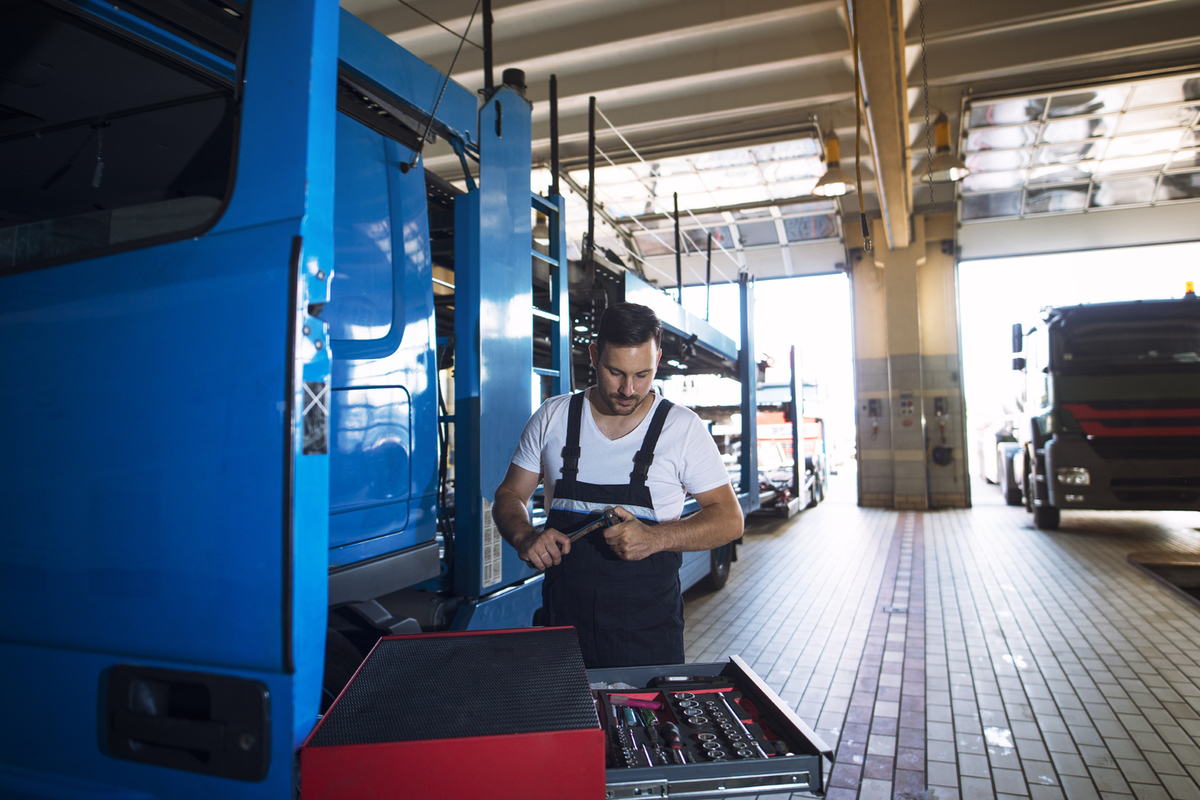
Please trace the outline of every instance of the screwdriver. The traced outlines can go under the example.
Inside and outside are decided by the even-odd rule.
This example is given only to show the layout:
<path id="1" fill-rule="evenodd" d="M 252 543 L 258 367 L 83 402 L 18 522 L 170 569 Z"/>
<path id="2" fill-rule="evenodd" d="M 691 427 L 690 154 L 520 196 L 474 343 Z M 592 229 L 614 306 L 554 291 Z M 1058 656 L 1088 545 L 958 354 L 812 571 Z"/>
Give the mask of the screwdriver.
<path id="1" fill-rule="evenodd" d="M 660 758 L 664 764 L 668 763 L 657 728 L 652 726 L 647 728 L 647 734 L 651 744 L 653 745 L 655 754 Z"/>
<path id="2" fill-rule="evenodd" d="M 678 763 L 683 764 L 688 763 L 683 753 L 683 747 L 678 727 L 672 723 L 664 723 L 659 730 L 662 736 L 671 748 Z"/>

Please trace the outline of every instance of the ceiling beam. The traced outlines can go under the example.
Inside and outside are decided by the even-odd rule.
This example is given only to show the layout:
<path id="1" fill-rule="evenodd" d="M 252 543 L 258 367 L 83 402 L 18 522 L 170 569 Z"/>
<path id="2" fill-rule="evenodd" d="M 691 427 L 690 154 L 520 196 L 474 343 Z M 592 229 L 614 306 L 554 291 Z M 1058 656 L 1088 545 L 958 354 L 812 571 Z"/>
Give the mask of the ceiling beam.
<path id="1" fill-rule="evenodd" d="M 880 207 L 889 248 L 904 249 L 910 245 L 910 218 L 912 211 L 912 188 L 908 155 L 908 109 L 903 20 L 898 13 L 898 4 L 885 0 L 846 0 L 848 27 L 853 35 L 854 5 L 858 6 L 858 40 L 867 127 L 874 161 Z"/>

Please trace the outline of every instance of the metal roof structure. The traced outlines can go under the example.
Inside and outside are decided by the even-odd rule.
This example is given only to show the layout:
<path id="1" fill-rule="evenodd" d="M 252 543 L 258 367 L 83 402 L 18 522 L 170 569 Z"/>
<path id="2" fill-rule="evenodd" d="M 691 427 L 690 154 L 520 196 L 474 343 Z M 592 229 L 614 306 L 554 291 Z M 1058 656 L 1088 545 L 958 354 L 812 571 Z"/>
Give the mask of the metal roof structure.
<path id="1" fill-rule="evenodd" d="M 856 167 L 853 21 L 856 17 L 865 111 L 860 145 L 863 198 L 869 216 L 883 216 L 888 239 L 877 246 L 905 247 L 913 211 L 958 210 L 961 191 L 941 184 L 931 193 L 915 173 L 926 161 L 929 120 L 942 111 L 949 115 L 955 151 L 977 164 L 984 160 L 983 97 L 1061 98 L 1112 83 L 1141 81 L 1179 71 L 1200 72 L 1200 0 L 1018 0 L 1002 3 L 859 0 L 857 13 L 851 0 L 493 0 L 495 80 L 508 67 L 524 69 L 533 110 L 534 163 L 549 161 L 548 76 L 557 74 L 563 169 L 576 175 L 586 160 L 588 97 L 595 96 L 606 121 L 596 131 L 611 181 L 596 180 L 606 205 L 637 240 L 648 263 L 673 256 L 655 255 L 654 230 L 669 207 L 672 182 L 700 232 L 720 228 L 737 260 L 759 278 L 808 272 L 782 256 L 755 256 L 755 248 L 794 249 L 779 211 L 771 212 L 779 240 L 765 245 L 748 244 L 770 239 L 761 208 L 798 206 L 819 171 L 821 137 L 832 128 L 840 142 L 841 166 L 853 175 Z M 343 0 L 344 7 L 442 71 L 449 69 L 476 0 Z M 967 200 L 968 216 L 992 201 L 1020 216 L 1037 210 L 1039 145 L 1071 132 L 1054 121 L 1050 99 L 1043 115 L 1019 131 L 1017 175 L 977 177 L 965 188 L 968 197 L 1007 179 L 1008 200 Z M 1183 136 L 1157 164 L 1159 187 L 1175 164 L 1186 164 L 1197 118 L 1183 95 L 1171 98 L 1170 121 Z M 477 13 L 452 78 L 473 91 L 483 87 L 482 23 Z M 797 150 L 785 169 L 764 159 L 737 156 L 768 144 Z M 1097 164 L 1066 203 L 1088 204 L 1106 167 Z M 457 159 L 432 152 L 426 163 L 450 179 L 458 169 Z M 839 200 L 841 215 L 857 223 L 858 200 L 852 192 Z M 1124 110 L 1088 109 L 1086 102 L 1072 113 L 1095 120 Z M 1152 201 L 1162 193 L 1143 178 L 1135 186 Z M 727 164 L 696 164 L 700 154 L 724 154 Z M 1089 124 L 1119 137 L 1115 119 Z M 691 163 L 668 175 L 654 164 Z M 760 222 L 748 238 L 737 222 Z M 757 207 L 759 218 L 738 216 Z"/>

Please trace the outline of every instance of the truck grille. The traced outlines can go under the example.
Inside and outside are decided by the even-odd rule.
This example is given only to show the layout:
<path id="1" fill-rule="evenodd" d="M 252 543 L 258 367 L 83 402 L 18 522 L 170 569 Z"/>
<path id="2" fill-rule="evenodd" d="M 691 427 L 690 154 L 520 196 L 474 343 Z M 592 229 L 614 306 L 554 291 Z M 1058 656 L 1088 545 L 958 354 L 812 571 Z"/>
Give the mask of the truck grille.
<path id="1" fill-rule="evenodd" d="M 1104 438 L 1096 437 L 1088 441 L 1098 456 L 1106 460 L 1135 459 L 1159 460 L 1168 459 L 1200 459 L 1200 440 L 1192 438 L 1146 437 L 1120 437 Z"/>
<path id="2" fill-rule="evenodd" d="M 1109 482 L 1117 498 L 1123 502 L 1136 503 L 1159 503 L 1172 505 L 1200 503 L 1200 477 L 1175 477 L 1173 478 L 1114 478 Z"/>
<path id="3" fill-rule="evenodd" d="M 1200 407 L 1195 406 L 1189 401 L 1130 401 L 1118 403 L 1078 403 L 1064 404 L 1063 408 L 1076 419 L 1084 433 L 1091 437 L 1193 437 L 1192 446 L 1200 452 Z"/>

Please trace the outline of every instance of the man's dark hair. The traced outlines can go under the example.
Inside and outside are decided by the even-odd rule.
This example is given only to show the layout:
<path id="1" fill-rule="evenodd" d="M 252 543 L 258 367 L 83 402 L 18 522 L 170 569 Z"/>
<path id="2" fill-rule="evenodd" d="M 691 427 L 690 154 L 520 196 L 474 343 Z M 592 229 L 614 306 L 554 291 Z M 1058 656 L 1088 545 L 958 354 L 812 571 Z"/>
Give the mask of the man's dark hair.
<path id="1" fill-rule="evenodd" d="M 608 307 L 602 315 L 595 344 L 601 353 L 606 345 L 621 347 L 633 347 L 652 341 L 661 349 L 662 323 L 651 308 L 638 304 L 623 302 Z"/>

